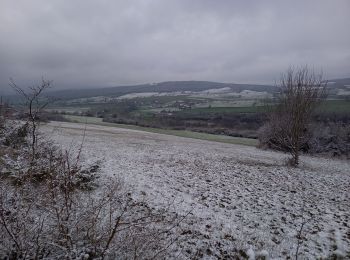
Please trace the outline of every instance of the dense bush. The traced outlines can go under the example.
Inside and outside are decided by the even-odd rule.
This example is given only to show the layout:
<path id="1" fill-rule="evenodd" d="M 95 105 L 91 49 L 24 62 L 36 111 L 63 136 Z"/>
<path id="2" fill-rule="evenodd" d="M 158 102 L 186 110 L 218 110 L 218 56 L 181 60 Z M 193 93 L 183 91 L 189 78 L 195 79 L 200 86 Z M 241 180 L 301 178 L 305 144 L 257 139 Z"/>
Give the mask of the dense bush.
<path id="1" fill-rule="evenodd" d="M 320 123 L 316 125 L 313 129 L 313 136 L 310 141 L 309 145 L 310 147 L 309 152 L 314 154 L 317 153 L 327 154 L 331 156 L 342 157 L 350 159 L 350 125 L 345 123 L 338 123 L 331 122 L 327 123 Z"/>
<path id="2" fill-rule="evenodd" d="M 342 157 L 349 159 L 350 157 L 350 125 L 339 122 L 315 122 L 307 128 L 304 135 L 307 137 L 301 145 L 300 150 L 305 153 L 316 154 L 322 154 L 330 156 Z M 281 128 L 276 127 L 270 122 L 261 127 L 258 132 L 259 146 L 262 148 L 279 150 L 284 152 L 288 151 L 288 147 L 281 146 L 279 142 L 274 137 L 279 135 L 276 131 Z"/>

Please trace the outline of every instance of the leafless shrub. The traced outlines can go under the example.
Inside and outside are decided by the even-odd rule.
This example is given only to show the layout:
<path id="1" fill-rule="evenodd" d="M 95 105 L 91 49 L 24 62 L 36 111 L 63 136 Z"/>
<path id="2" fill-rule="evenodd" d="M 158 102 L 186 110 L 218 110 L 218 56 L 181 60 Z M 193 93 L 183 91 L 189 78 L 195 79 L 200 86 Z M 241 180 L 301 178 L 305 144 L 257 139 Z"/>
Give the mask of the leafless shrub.
<path id="1" fill-rule="evenodd" d="M 23 145 L 27 144 L 27 138 L 29 129 L 28 128 L 28 124 L 24 123 L 26 124 L 21 124 L 14 126 L 14 124 L 11 126 L 4 127 L 5 128 L 3 136 L 4 136 L 3 144 L 6 146 L 9 146 L 13 148 L 18 148 Z"/>
<path id="2" fill-rule="evenodd" d="M 1 132 L 4 127 L 5 125 L 5 119 L 6 121 L 4 110 L 2 103 L 0 103 L 0 130 Z"/>
<path id="3" fill-rule="evenodd" d="M 292 155 L 291 164 L 297 166 L 299 162 L 299 156 L 300 152 L 311 137 L 309 127 L 312 113 L 317 105 L 326 97 L 326 84 L 322 79 L 322 75 L 317 75 L 307 67 L 304 67 L 296 69 L 290 68 L 286 73 L 282 75 L 280 82 L 280 91 L 277 96 L 277 104 L 269 107 L 269 118 L 268 122 L 260 131 L 259 139 L 261 143 L 273 148 L 289 152 Z"/>
<path id="4" fill-rule="evenodd" d="M 8 105 L 2 101 L 2 97 L 0 97 L 0 141 L 2 140 L 5 134 L 5 129 L 7 121 L 7 115 L 6 110 L 8 109 Z"/>
<path id="5" fill-rule="evenodd" d="M 51 87 L 52 81 L 48 81 L 43 78 L 42 77 L 42 81 L 40 85 L 30 87 L 26 90 L 20 87 L 10 78 L 10 85 L 24 100 L 25 104 L 25 108 L 27 111 L 27 121 L 29 128 L 31 140 L 31 146 L 32 156 L 34 157 L 37 146 L 37 132 L 39 121 L 39 117 L 45 107 L 49 104 L 50 100 L 42 97 L 43 93 L 49 88 Z"/>
<path id="6" fill-rule="evenodd" d="M 84 168 L 80 165 L 80 154 L 73 156 L 68 152 L 62 150 L 48 141 L 40 140 L 40 145 L 36 150 L 35 161 L 30 160 L 31 150 L 22 148 L 11 157 L 7 157 L 7 167 L 10 171 L 7 178 L 0 178 L 0 258 L 7 258 L 14 259 L 18 258 L 29 259 L 46 258 L 87 259 L 104 258 L 113 259 L 118 258 L 127 259 L 148 258 L 158 258 L 165 255 L 166 249 L 174 243 L 177 239 L 172 231 L 177 228 L 181 220 L 178 216 L 168 213 L 164 210 L 151 209 L 145 201 L 136 201 L 118 179 L 113 178 L 99 181 L 100 186 L 96 189 L 97 181 L 95 177 L 98 165 Z"/>
<path id="7" fill-rule="evenodd" d="M 156 212 L 148 207 L 146 203 L 134 201 L 130 195 L 124 193 L 119 181 L 114 181 L 101 190 L 93 192 L 76 192 L 53 185 L 44 186 L 34 189 L 24 185 L 17 187 L 13 186 L 9 189 L 2 186 L 0 192 L 0 231 L 1 235 L 0 252 L 0 257 L 31 259 L 43 258 L 88 259 L 102 258 L 115 259 L 121 259 L 153 258 L 164 256 L 165 249 L 174 242 L 170 235 L 171 229 L 177 225 L 175 217 L 166 218 L 164 212 Z"/>
<path id="8" fill-rule="evenodd" d="M 113 259 L 162 258 L 169 247 L 175 243 L 177 239 L 175 232 L 183 218 L 163 210 L 156 210 L 149 207 L 146 201 L 136 201 L 126 187 L 117 178 L 111 178 L 107 180 L 98 179 L 98 163 L 86 167 L 82 166 L 80 156 L 82 145 L 77 153 L 73 154 L 58 147 L 46 137 L 37 135 L 37 146 L 33 157 L 31 146 L 25 143 L 17 146 L 8 146 L 0 156 L 0 197 L 0 259 L 35 259 L 44 258 L 67 259 Z M 1 148 L 5 148 L 4 144 L 0 144 Z"/>

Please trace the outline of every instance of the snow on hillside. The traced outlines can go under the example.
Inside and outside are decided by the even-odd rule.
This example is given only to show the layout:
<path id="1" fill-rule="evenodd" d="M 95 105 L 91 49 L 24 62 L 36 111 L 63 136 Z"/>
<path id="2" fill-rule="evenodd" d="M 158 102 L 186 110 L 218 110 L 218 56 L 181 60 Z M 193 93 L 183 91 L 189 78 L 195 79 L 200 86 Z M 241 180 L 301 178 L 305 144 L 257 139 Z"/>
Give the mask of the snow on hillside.
<path id="1" fill-rule="evenodd" d="M 271 98 L 272 96 L 273 95 L 267 92 L 261 92 L 249 90 L 244 90 L 240 92 L 239 91 L 239 95 L 244 98 Z"/>
<path id="2" fill-rule="evenodd" d="M 313 259 L 317 257 L 327 257 L 333 254 L 350 257 L 350 161 L 335 160 L 305 156 L 301 158 L 301 166 L 298 170 L 284 166 L 286 155 L 279 153 L 259 150 L 253 147 L 219 143 L 144 132 L 133 130 L 87 125 L 84 144 L 83 155 L 87 163 L 99 160 L 103 161 L 102 175 L 118 175 L 134 189 L 134 198 L 146 198 L 153 207 L 163 207 L 171 205 L 171 210 L 183 215 L 190 212 L 183 224 L 183 231 L 179 236 L 184 236 L 188 240 L 177 243 L 178 250 L 171 253 L 173 257 L 185 258 L 195 255 L 200 258 L 213 259 L 232 255 L 235 249 L 242 250 L 241 254 L 268 256 L 274 258 L 294 257 L 300 235 L 300 258 Z M 66 147 L 80 144 L 85 125 L 69 123 L 51 123 L 44 128 L 59 143 Z"/>
<path id="3" fill-rule="evenodd" d="M 116 98 L 117 99 L 126 99 L 141 98 L 152 97 L 169 96 L 181 96 L 185 94 L 185 92 L 144 92 L 140 93 L 134 93 L 126 94 Z M 187 94 L 190 92 L 186 92 Z"/>
<path id="4" fill-rule="evenodd" d="M 69 103 L 97 103 L 110 102 L 115 100 L 119 100 L 139 98 L 159 97 L 166 96 L 183 96 L 198 97 L 213 98 L 234 97 L 238 97 L 246 99 L 256 99 L 269 98 L 273 95 L 265 91 L 261 91 L 243 90 L 239 92 L 234 91 L 228 87 L 214 89 L 210 89 L 203 91 L 185 91 L 163 92 L 139 92 L 131 93 L 119 96 L 118 97 L 100 96 L 86 98 L 82 98 L 74 99 L 70 100 Z"/>
<path id="5" fill-rule="evenodd" d="M 337 93 L 337 95 L 341 95 L 342 96 L 346 95 L 350 95 L 350 88 L 349 90 L 339 89 Z"/>
<path id="6" fill-rule="evenodd" d="M 199 92 L 196 93 L 199 93 L 210 94 L 227 93 L 232 92 L 231 88 L 229 87 L 223 87 L 225 88 L 210 89 Z"/>

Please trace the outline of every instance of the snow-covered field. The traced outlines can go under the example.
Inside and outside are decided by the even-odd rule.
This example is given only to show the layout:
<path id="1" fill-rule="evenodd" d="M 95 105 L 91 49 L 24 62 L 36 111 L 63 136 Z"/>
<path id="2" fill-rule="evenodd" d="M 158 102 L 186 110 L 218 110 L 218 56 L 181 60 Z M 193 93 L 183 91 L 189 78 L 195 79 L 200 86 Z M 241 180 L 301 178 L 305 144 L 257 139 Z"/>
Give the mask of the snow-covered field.
<path id="1" fill-rule="evenodd" d="M 102 175 L 118 175 L 134 189 L 134 197 L 146 198 L 153 207 L 163 207 L 171 205 L 171 210 L 183 215 L 190 212 L 183 224 L 183 231 L 180 236 L 186 236 L 187 241 L 180 244 L 181 250 L 180 259 L 194 254 L 198 258 L 214 259 L 228 257 L 237 249 L 251 256 L 267 255 L 271 258 L 294 258 L 299 243 L 299 259 L 313 259 L 317 257 L 328 257 L 333 254 L 350 258 L 350 161 L 310 157 L 305 156 L 301 158 L 301 167 L 296 169 L 285 166 L 286 154 L 260 150 L 253 147 L 219 143 L 110 127 L 87 125 L 83 153 L 87 163 L 102 160 Z M 80 145 L 85 126 L 81 124 L 54 122 L 43 127 L 56 141 L 64 146 Z"/>

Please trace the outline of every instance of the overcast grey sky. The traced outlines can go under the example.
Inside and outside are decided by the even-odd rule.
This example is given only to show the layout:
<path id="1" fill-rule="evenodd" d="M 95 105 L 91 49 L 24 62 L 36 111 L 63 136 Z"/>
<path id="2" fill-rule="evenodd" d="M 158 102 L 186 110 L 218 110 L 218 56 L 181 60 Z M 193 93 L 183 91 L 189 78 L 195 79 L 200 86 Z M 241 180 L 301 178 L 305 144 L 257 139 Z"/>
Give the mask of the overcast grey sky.
<path id="1" fill-rule="evenodd" d="M 273 1 L 251 0 L 119 0 L 0 0 L 0 86 L 4 90 L 11 76 L 17 83 L 31 85 L 40 80 L 41 76 L 53 80 L 56 88 L 104 86 L 156 82 L 171 80 L 205 80 L 225 82 L 272 83 L 290 65 L 310 65 L 323 70 L 327 78 L 350 77 L 350 0 L 277 0 Z"/>

